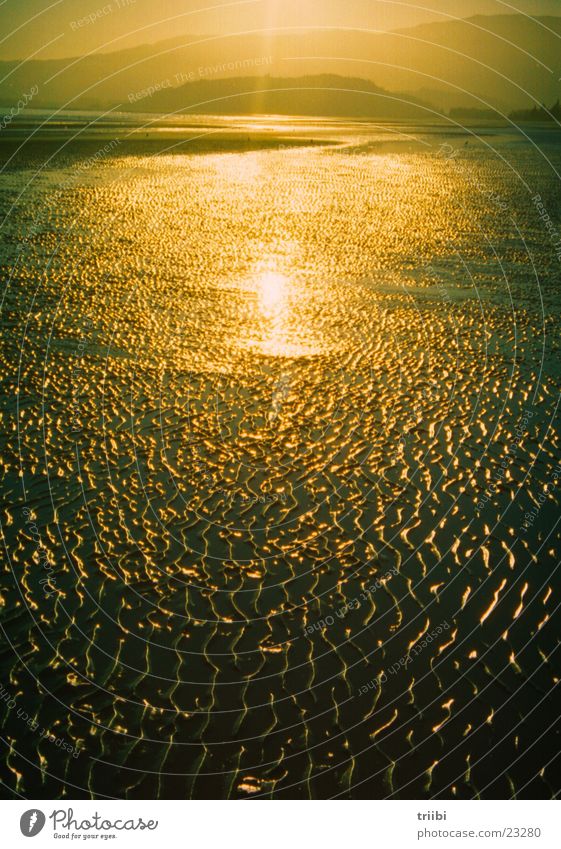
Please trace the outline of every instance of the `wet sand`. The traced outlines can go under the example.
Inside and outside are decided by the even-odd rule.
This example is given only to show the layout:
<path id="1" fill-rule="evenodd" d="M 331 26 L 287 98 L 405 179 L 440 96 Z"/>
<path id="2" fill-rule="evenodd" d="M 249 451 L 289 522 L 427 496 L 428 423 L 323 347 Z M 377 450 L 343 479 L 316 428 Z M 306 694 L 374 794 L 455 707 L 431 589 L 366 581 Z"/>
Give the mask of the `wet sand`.
<path id="1" fill-rule="evenodd" d="M 325 126 L 286 131 L 286 125 L 182 143 L 174 152 L 164 150 L 176 137 L 122 140 L 101 157 L 98 137 L 70 144 L 38 172 L 59 140 L 23 147 L 3 175 L 3 443 L 1 455 L 6 499 L 1 516 L 8 559 L 2 582 L 3 688 L 41 726 L 77 749 L 77 757 L 28 729 L 17 712 L 0 703 L 1 735 L 10 742 L 0 769 L 5 791 L 33 798 L 387 798 L 551 798 L 560 788 L 553 741 L 557 732 L 559 493 L 553 479 L 559 458 L 558 260 L 532 198 L 539 194 L 556 223 L 560 215 L 549 163 L 561 168 L 561 145 L 553 132 L 521 140 L 501 128 L 469 137 L 440 128 Z M 525 517 L 536 503 L 541 507 L 531 525 Z"/>

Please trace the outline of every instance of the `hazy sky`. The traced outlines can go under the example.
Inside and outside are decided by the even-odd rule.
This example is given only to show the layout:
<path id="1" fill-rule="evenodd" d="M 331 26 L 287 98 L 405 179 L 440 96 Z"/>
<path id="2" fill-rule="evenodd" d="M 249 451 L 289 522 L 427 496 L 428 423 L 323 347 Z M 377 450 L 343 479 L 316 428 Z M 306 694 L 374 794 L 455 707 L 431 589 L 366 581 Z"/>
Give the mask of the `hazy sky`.
<path id="1" fill-rule="evenodd" d="M 344 26 L 386 29 L 411 26 L 426 21 L 442 19 L 444 13 L 460 17 L 476 14 L 496 14 L 520 11 L 530 15 L 561 14 L 561 0 L 274 0 L 241 0 L 224 4 L 218 0 L 94 0 L 4 0 L 0 0 L 0 59 L 27 58 L 37 51 L 36 58 L 50 58 L 80 55 L 93 50 L 114 50 L 187 34 L 234 32 L 267 27 L 306 26 Z"/>

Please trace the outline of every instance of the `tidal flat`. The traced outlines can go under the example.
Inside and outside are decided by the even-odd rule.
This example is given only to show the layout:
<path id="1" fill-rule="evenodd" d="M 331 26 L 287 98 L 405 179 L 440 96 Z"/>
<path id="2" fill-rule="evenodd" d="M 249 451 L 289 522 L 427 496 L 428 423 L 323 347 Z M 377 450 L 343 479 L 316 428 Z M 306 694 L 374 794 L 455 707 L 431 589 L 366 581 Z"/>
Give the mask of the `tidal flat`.
<path id="1" fill-rule="evenodd" d="M 55 126 L 16 126 L 0 144 L 2 387 L 3 566 L 0 588 L 3 640 L 0 685 L 30 719 L 79 753 L 71 757 L 48 736 L 35 734 L 9 701 L 0 700 L 3 794 L 31 798 L 356 798 L 448 799 L 553 798 L 561 788 L 558 764 L 559 598 L 559 344 L 561 266 L 554 237 L 560 226 L 561 132 L 546 128 L 377 125 L 366 122 L 207 118 L 149 127 L 138 118 L 95 123 L 73 115 Z"/>

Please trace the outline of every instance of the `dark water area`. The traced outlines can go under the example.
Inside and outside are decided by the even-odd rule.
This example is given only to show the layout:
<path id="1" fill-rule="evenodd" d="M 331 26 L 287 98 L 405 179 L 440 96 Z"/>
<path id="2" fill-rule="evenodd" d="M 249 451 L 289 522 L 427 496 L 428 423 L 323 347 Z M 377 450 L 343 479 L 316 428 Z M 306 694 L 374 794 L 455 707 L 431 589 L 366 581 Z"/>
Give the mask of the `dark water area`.
<path id="1" fill-rule="evenodd" d="M 559 377 L 561 133 L 545 128 L 415 126 L 266 119 L 221 121 L 202 117 L 186 128 L 98 129 L 62 145 L 44 130 L 21 148 L 17 128 L 0 142 L 2 320 L 2 528 L 0 705 L 1 789 L 5 798 L 257 798 L 550 799 L 560 791 L 559 594 L 560 527 Z M 199 131 L 210 135 L 188 147 Z"/>

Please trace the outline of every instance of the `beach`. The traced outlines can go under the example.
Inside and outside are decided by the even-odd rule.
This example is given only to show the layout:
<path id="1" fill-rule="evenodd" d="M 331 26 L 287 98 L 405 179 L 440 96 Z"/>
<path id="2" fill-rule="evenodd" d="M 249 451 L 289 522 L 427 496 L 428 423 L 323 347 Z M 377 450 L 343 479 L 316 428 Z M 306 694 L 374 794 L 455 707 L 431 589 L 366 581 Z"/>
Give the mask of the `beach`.
<path id="1" fill-rule="evenodd" d="M 286 118 L 194 118 L 148 124 L 142 116 L 119 116 L 112 122 L 76 114 L 45 126 L 40 115 L 0 139 L 2 240 L 2 459 L 5 496 L 1 517 L 6 563 L 0 587 L 5 662 L 0 705 L 2 736 L 10 744 L 0 770 L 5 787 L 28 798 L 232 799 L 251 798 L 550 799 L 561 789 L 550 739 L 558 734 L 559 532 L 559 263 L 556 244 L 561 208 L 553 177 L 561 168 L 561 131 L 546 127 L 420 125 Z"/>

